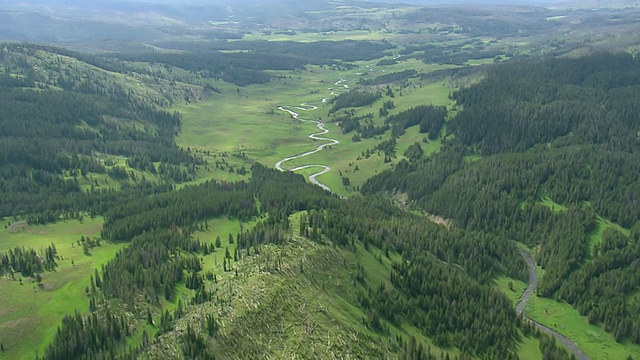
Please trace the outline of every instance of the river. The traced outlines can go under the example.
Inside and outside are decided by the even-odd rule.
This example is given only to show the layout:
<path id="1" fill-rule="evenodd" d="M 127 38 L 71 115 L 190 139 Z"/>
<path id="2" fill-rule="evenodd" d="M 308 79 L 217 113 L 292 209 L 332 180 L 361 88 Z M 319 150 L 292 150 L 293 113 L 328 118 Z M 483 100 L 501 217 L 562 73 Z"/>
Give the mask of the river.
<path id="1" fill-rule="evenodd" d="M 535 262 L 529 253 L 521 249 L 519 249 L 520 254 L 524 259 L 527 264 L 529 273 L 529 283 L 527 289 L 526 289 L 516 307 L 516 313 L 523 316 L 528 321 L 534 324 L 539 330 L 552 336 L 561 343 L 575 355 L 576 359 L 581 360 L 590 360 L 589 356 L 584 353 L 575 342 L 554 330 L 528 317 L 524 311 L 528 302 L 533 294 L 534 291 L 537 286 L 538 280 Z"/>

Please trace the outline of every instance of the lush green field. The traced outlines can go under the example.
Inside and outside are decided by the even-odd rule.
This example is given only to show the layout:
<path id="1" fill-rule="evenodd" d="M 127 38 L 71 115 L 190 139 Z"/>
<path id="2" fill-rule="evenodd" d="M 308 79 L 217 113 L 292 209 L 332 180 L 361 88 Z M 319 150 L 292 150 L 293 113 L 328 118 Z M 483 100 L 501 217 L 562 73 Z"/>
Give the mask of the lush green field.
<path id="1" fill-rule="evenodd" d="M 566 207 L 553 201 L 553 200 L 548 197 L 544 197 L 542 201 L 541 202 L 554 212 L 557 213 L 557 212 L 566 211 L 567 209 Z"/>
<path id="2" fill-rule="evenodd" d="M 217 248 L 216 251 L 206 256 L 202 257 L 203 263 L 203 273 L 211 272 L 218 275 L 224 272 L 223 262 L 226 254 L 226 250 L 228 250 L 232 260 L 237 247 L 237 243 L 235 239 L 240 230 L 241 225 L 244 231 L 249 230 L 255 225 L 256 221 L 241 223 L 237 220 L 233 220 L 225 218 L 213 219 L 208 221 L 209 226 L 209 230 L 199 231 L 195 232 L 193 236 L 203 242 L 214 243 L 219 235 L 221 242 L 221 247 Z M 232 234 L 234 241 L 230 243 L 229 235 Z M 233 262 L 232 268 L 235 269 L 235 262 Z"/>
<path id="3" fill-rule="evenodd" d="M 512 279 L 504 276 L 500 276 L 494 281 L 494 286 L 504 293 L 512 302 L 515 308 L 527 286 L 527 284 L 519 280 Z M 521 360 L 537 360 L 542 358 L 542 354 L 539 348 L 539 340 L 532 337 L 529 338 L 523 337 L 518 348 L 518 355 Z"/>
<path id="4" fill-rule="evenodd" d="M 239 88 L 217 83 L 213 85 L 221 87 L 222 95 L 217 94 L 205 101 L 187 106 L 183 105 L 177 108 L 183 115 L 183 125 L 177 141 L 180 146 L 215 153 L 244 154 L 250 158 L 271 165 L 284 157 L 303 152 L 313 148 L 309 143 L 307 126 L 294 121 L 288 114 L 277 109 L 280 106 L 297 106 L 301 103 L 306 102 L 319 104 L 322 98 L 330 96 L 327 88 L 340 78 L 340 73 L 329 69 L 316 68 L 304 73 L 305 77 L 291 73 L 286 73 L 287 79 L 273 80 L 269 85 L 255 85 Z"/>
<path id="5" fill-rule="evenodd" d="M 83 221 L 71 220 L 43 226 L 34 226 L 19 222 L 5 228 L 8 220 L 0 221 L 0 253 L 16 247 L 34 248 L 37 252 L 52 243 L 56 246 L 59 257 L 57 271 L 42 273 L 42 286 L 37 285 L 32 278 L 23 278 L 21 284 L 17 273 L 14 280 L 4 277 L 0 278 L 0 291 L 3 305 L 0 309 L 0 342 L 7 349 L 0 356 L 9 359 L 32 359 L 37 351 L 42 353 L 55 334 L 56 329 L 65 314 L 72 314 L 75 309 L 82 311 L 88 309 L 88 301 L 84 290 L 90 283 L 89 275 L 97 268 L 111 259 L 125 244 L 112 244 L 102 241 L 101 246 L 93 248 L 90 256 L 84 255 L 82 246 L 77 245 L 80 236 L 99 236 L 102 226 L 103 220 L 100 216 L 92 219 L 87 216 Z"/>
<path id="6" fill-rule="evenodd" d="M 528 338 L 523 338 L 518 349 L 518 355 L 521 360 L 536 360 L 543 359 L 543 355 L 539 347 L 539 340 L 535 338 L 530 337 Z"/>
<path id="7" fill-rule="evenodd" d="M 513 303 L 515 307 L 519 301 L 521 296 L 527 287 L 527 284 L 519 280 L 509 278 L 504 276 L 499 276 L 495 281 L 494 285 L 508 297 Z"/>
<path id="8" fill-rule="evenodd" d="M 372 150 L 379 142 L 390 138 L 390 132 L 375 138 L 352 142 L 353 133 L 344 135 L 337 123 L 331 123 L 330 104 L 321 100 L 332 98 L 331 91 L 346 91 L 343 84 L 354 88 L 360 77 L 372 78 L 388 72 L 395 72 L 414 68 L 422 72 L 437 70 L 447 66 L 427 65 L 416 60 L 408 60 L 389 66 L 379 67 L 373 62 L 358 63 L 359 68 L 351 70 L 335 70 L 323 67 L 313 67 L 301 72 L 278 72 L 283 77 L 265 85 L 253 85 L 241 88 L 217 82 L 212 84 L 221 89 L 221 93 L 201 102 L 176 107 L 183 115 L 183 126 L 178 138 L 178 145 L 202 152 L 211 152 L 211 156 L 206 157 L 210 164 L 215 163 L 224 153 L 226 162 L 234 167 L 246 166 L 253 160 L 272 166 L 280 159 L 315 149 L 323 142 L 307 138 L 311 134 L 318 132 L 315 124 L 296 121 L 287 113 L 277 109 L 281 105 L 299 113 L 302 119 L 324 121 L 329 133 L 321 136 L 336 139 L 341 142 L 313 155 L 287 162 L 282 166 L 289 168 L 310 164 L 321 164 L 331 166 L 331 171 L 317 178 L 340 195 L 347 196 L 355 192 L 364 181 L 375 174 L 390 168 L 402 158 L 402 154 L 408 146 L 416 142 L 421 142 L 426 155 L 439 150 L 439 141 L 423 143 L 426 134 L 419 134 L 416 128 L 408 129 L 406 133 L 398 139 L 396 158 L 389 163 L 384 163 L 384 156 L 375 153 L 367 159 L 358 157 L 367 150 Z M 414 77 L 403 86 L 393 90 L 396 94 L 395 98 L 384 97 L 370 106 L 354 109 L 356 116 L 374 113 L 374 125 L 382 125 L 383 119 L 378 116 L 377 111 L 384 101 L 392 100 L 396 106 L 389 114 L 398 113 L 411 107 L 422 104 L 444 105 L 451 109 L 453 104 L 448 98 L 454 87 L 447 82 L 425 83 Z M 232 180 L 240 178 L 237 174 L 213 170 L 200 175 L 199 182 L 208 179 Z M 302 110 L 299 106 L 303 103 L 318 106 L 316 110 Z M 345 187 L 342 183 L 342 176 L 350 179 L 350 185 Z M 313 169 L 303 171 L 307 175 L 313 174 Z M 336 85 L 338 79 L 345 79 L 344 83 Z"/>

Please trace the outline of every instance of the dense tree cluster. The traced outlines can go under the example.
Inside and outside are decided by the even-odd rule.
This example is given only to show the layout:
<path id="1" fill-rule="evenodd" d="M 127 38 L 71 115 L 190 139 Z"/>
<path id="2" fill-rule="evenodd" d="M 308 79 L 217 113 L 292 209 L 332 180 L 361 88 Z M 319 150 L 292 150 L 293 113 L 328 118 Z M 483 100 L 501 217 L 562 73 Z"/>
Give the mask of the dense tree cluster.
<path id="1" fill-rule="evenodd" d="M 212 78 L 219 78 L 239 86 L 244 86 L 255 83 L 266 83 L 272 78 L 265 70 L 290 70 L 303 69 L 307 64 L 322 65 L 336 65 L 343 61 L 347 62 L 379 58 L 384 55 L 384 51 L 393 47 L 389 43 L 366 41 L 323 41 L 311 43 L 258 41 L 241 42 L 219 42 L 203 48 L 201 44 L 183 42 L 174 44 L 168 43 L 164 45 L 185 51 L 172 53 L 118 54 L 119 59 L 130 61 L 141 61 L 153 63 L 159 62 L 188 70 Z"/>
<path id="2" fill-rule="evenodd" d="M 15 75 L 10 77 L 20 81 L 3 81 L 0 87 L 0 106 L 4 109 L 0 121 L 0 216 L 27 216 L 29 220 L 42 223 L 55 220 L 66 213 L 77 211 L 94 211 L 87 204 L 97 202 L 110 193 L 96 182 L 89 191 L 83 191 L 79 179 L 86 180 L 90 174 L 105 174 L 124 184 L 144 182 L 139 176 L 116 163 L 120 157 L 125 157 L 129 167 L 150 173 L 170 182 L 182 182 L 192 179 L 199 166 L 204 164 L 202 158 L 177 147 L 173 138 L 180 128 L 180 114 L 159 109 L 151 100 L 146 102 L 117 83 L 108 82 L 96 73 L 84 71 L 81 67 L 63 69 L 59 63 L 53 62 L 52 68 L 43 74 L 35 70 L 28 60 L 28 55 L 42 50 L 36 45 L 5 45 L 2 50 L 10 54 L 4 57 L 5 70 Z M 48 85 L 60 87 L 63 91 L 53 89 Z"/>
<path id="3" fill-rule="evenodd" d="M 420 142 L 416 142 L 408 147 L 407 148 L 403 154 L 410 162 L 414 162 L 422 157 L 424 153 L 424 151 L 421 146 Z"/>
<path id="4" fill-rule="evenodd" d="M 182 232 L 167 221 L 147 221 L 143 219 L 164 219 L 154 211 L 182 214 L 180 207 L 189 202 L 195 210 L 198 196 L 203 197 L 202 203 L 222 204 L 235 195 L 235 204 L 244 202 L 256 209 L 259 200 L 261 212 L 269 215 L 252 228 L 230 237 L 239 247 L 233 255 L 227 250 L 224 260 L 225 270 L 232 271 L 232 261 L 261 252 L 265 243 L 279 244 L 286 240 L 289 227 L 288 218 L 294 211 L 308 210 L 301 220 L 301 233 L 318 242 L 329 242 L 352 249 L 356 240 L 367 247 L 398 251 L 406 260 L 397 265 L 391 280 L 394 288 L 375 290 L 361 299 L 362 304 L 371 314 L 373 323 L 376 316 L 392 322 L 410 321 L 444 344 L 454 344 L 470 354 L 510 354 L 517 339 L 518 320 L 508 300 L 488 284 L 496 275 L 503 274 L 524 279 L 527 270 L 518 257 L 515 245 L 506 239 L 466 230 L 447 229 L 400 210 L 388 200 L 379 198 L 343 200 L 305 182 L 301 176 L 272 170 L 256 163 L 252 168 L 252 178 L 248 183 L 226 184 L 209 183 L 166 194 L 160 194 L 146 200 L 142 198 L 113 207 L 107 214 L 106 235 L 115 224 L 139 223 L 144 225 L 133 239 L 130 246 L 123 250 L 94 276 L 92 287 L 111 297 L 134 304 L 141 294 L 151 303 L 157 303 L 161 297 L 172 298 L 176 284 L 182 281 L 197 294 L 190 302 L 196 304 L 214 299 L 205 279 L 200 273 L 200 261 L 197 254 L 209 254 L 213 246 L 192 238 L 187 229 L 209 217 L 224 214 L 232 217 L 238 213 L 196 211 L 172 219 L 181 224 Z M 464 289 L 477 289 L 477 297 L 465 298 L 455 294 L 452 284 L 465 283 Z M 281 259 L 272 258 L 261 265 L 266 269 L 279 269 Z M 185 335 L 185 342 L 197 344 L 199 335 L 194 332 L 193 336 Z M 450 325 L 433 325 L 448 313 Z M 170 316 L 159 328 L 169 330 L 174 316 Z M 408 285 L 422 282 L 434 289 L 429 291 L 423 286 L 413 288 Z M 418 302 L 412 291 L 423 291 L 424 298 Z M 201 351 L 206 347 L 192 348 L 185 345 L 186 352 Z M 485 336 L 481 336 L 487 324 L 494 324 Z M 462 305 L 450 308 L 452 298 Z M 467 337 L 474 328 L 478 335 Z M 455 282 L 447 281 L 453 275 Z"/>
<path id="5" fill-rule="evenodd" d="M 558 345 L 555 339 L 549 335 L 543 334 L 539 334 L 540 341 L 539 348 L 543 356 L 544 360 L 550 359 L 557 360 L 574 360 L 576 356 L 572 355 L 570 357 L 565 348 L 560 345 Z"/>
<path id="6" fill-rule="evenodd" d="M 405 58 L 414 58 L 427 63 L 447 64 L 463 66 L 468 60 L 474 60 L 490 58 L 494 58 L 505 54 L 502 49 L 487 49 L 487 46 L 481 41 L 468 40 L 466 43 L 467 47 L 461 48 L 460 44 L 450 45 L 443 45 L 439 46 L 434 44 L 418 45 L 409 45 L 398 52 Z"/>
<path id="7" fill-rule="evenodd" d="M 168 231 L 154 231 L 137 236 L 132 240 L 131 245 L 121 251 L 102 268 L 102 279 L 95 277 L 96 285 L 108 296 L 113 296 L 130 303 L 134 302 L 137 294 L 143 293 L 150 303 L 157 304 L 162 296 L 168 300 L 173 299 L 176 284 L 182 281 L 184 271 L 197 271 L 201 269 L 200 260 L 187 254 L 181 254 L 179 250 L 191 250 L 194 244 L 190 238 L 182 234 Z"/>
<path id="8" fill-rule="evenodd" d="M 45 271 L 54 271 L 57 265 L 56 261 L 57 257 L 57 249 L 53 243 L 46 247 L 43 252 L 39 254 L 32 248 L 27 249 L 23 247 L 17 247 L 5 253 L 0 253 L 0 276 L 7 274 L 19 273 L 26 277 L 36 277 L 36 275 Z"/>
<path id="9" fill-rule="evenodd" d="M 445 123 L 447 113 L 447 109 L 441 106 L 421 105 L 409 109 L 394 115 L 389 116 L 385 119 L 385 123 L 392 125 L 392 136 L 397 137 L 402 135 L 407 128 L 418 125 L 420 133 L 428 133 L 429 139 L 433 140 L 438 138 L 440 134 L 440 130 Z"/>
<path id="10" fill-rule="evenodd" d="M 380 98 L 381 94 L 377 92 L 372 92 L 361 90 L 356 90 L 344 93 L 343 93 L 329 100 L 329 103 L 334 104 L 330 110 L 330 114 L 338 111 L 338 110 L 350 107 L 359 107 L 371 104 L 372 103 Z"/>
<path id="11" fill-rule="evenodd" d="M 391 282 L 411 299 L 405 309 L 407 318 L 438 344 L 445 347 L 453 343 L 464 352 L 472 354 L 487 354 L 491 358 L 500 358 L 505 359 L 514 358 L 513 346 L 518 339 L 517 332 L 518 322 L 511 302 L 501 294 L 490 287 L 478 284 L 454 267 L 445 265 L 429 255 L 417 255 L 405 262 L 395 266 L 391 276 Z M 396 314 L 404 312 L 395 310 Z"/>
<path id="12" fill-rule="evenodd" d="M 105 222 L 102 233 L 105 238 L 118 241 L 127 240 L 150 229 L 167 229 L 174 225 L 189 227 L 198 222 L 209 218 L 225 216 L 246 220 L 258 214 L 252 194 L 245 183 L 230 183 L 209 181 L 197 186 L 187 186 L 178 191 L 159 194 L 153 197 L 124 199 L 119 203 L 113 204 L 105 213 Z"/>
<path id="13" fill-rule="evenodd" d="M 575 306 L 580 313 L 589 317 L 589 322 L 595 324 L 603 323 L 605 330 L 613 333 L 616 340 L 620 341 L 627 338 L 636 343 L 640 343 L 640 298 L 636 294 L 637 287 L 640 282 L 640 235 L 636 226 L 630 239 L 616 230 L 609 229 L 604 232 L 603 238 L 599 246 L 593 249 L 594 259 L 575 272 L 563 283 L 558 292 L 558 297 Z"/>
<path id="14" fill-rule="evenodd" d="M 400 162 L 395 169 L 370 178 L 362 187 L 363 193 L 394 192 L 407 194 L 412 202 L 428 212 L 440 215 L 465 228 L 507 237 L 537 247 L 536 260 L 546 271 L 537 291 L 541 296 L 555 296 L 575 306 L 595 323 L 601 323 L 619 339 L 637 340 L 635 319 L 628 314 L 636 310 L 623 299 L 633 291 L 624 284 L 635 279 L 634 265 L 627 259 L 614 258 L 632 251 L 633 247 L 626 248 L 627 241 L 617 235 L 606 234 L 599 249 L 587 249 L 587 238 L 596 228 L 599 215 L 630 229 L 640 219 L 640 172 L 638 132 L 637 91 L 640 82 L 638 61 L 627 54 L 599 54 L 577 59 L 557 59 L 538 62 L 516 62 L 491 70 L 485 80 L 453 95 L 464 109 L 447 124 L 447 131 L 455 137 L 444 141 L 441 153 L 429 157 Z M 600 256 L 587 263 L 591 253 Z M 619 296 L 613 296 L 615 288 Z"/>
<path id="15" fill-rule="evenodd" d="M 361 305 L 368 309 L 370 325 L 381 330 L 381 318 L 396 324 L 408 321 L 424 331 L 441 345 L 455 345 L 468 354 L 486 354 L 512 356 L 513 345 L 517 339 L 518 320 L 510 302 L 488 284 L 497 274 L 508 274 L 513 277 L 525 278 L 526 270 L 518 258 L 513 256 L 517 251 L 513 242 L 483 233 L 444 228 L 417 217 L 406 214 L 385 199 L 354 200 L 325 210 L 312 210 L 300 219 L 300 233 L 316 241 L 330 240 L 335 244 L 349 248 L 354 247 L 355 241 L 361 242 L 366 249 L 374 246 L 387 253 L 390 249 L 401 253 L 405 261 L 395 265 L 391 281 L 393 288 L 387 288 L 382 284 L 367 285 L 369 290 L 360 296 Z M 469 297 L 469 289 L 477 289 L 477 296 Z"/>
<path id="16" fill-rule="evenodd" d="M 119 348 L 124 345 L 124 341 L 130 333 L 128 321 L 125 317 L 112 315 L 108 310 L 99 315 L 95 312 L 85 317 L 77 311 L 72 315 L 67 315 L 62 319 L 62 324 L 58 329 L 51 344 L 46 350 L 42 358 L 38 356 L 38 360 L 87 359 L 114 359 L 119 353 Z"/>
<path id="17" fill-rule="evenodd" d="M 572 143 L 606 144 L 610 150 L 630 151 L 638 149 L 637 133 L 638 115 L 638 93 L 637 88 L 640 84 L 640 62 L 629 54 L 601 54 L 578 59 L 558 59 L 541 62 L 517 62 L 505 64 L 490 71 L 486 81 L 453 94 L 454 99 L 468 110 L 460 113 L 450 125 L 450 129 L 464 144 L 474 144 L 482 154 L 491 154 L 508 151 L 520 151 L 531 148 L 534 144 L 545 144 L 559 137 L 572 133 L 567 142 Z"/>

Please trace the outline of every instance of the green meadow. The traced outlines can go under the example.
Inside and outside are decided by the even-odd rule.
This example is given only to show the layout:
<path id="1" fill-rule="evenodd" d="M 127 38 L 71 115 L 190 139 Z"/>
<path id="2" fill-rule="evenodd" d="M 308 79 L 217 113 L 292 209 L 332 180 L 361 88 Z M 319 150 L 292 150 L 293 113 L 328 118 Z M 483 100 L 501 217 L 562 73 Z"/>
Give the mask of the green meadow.
<path id="1" fill-rule="evenodd" d="M 605 360 L 614 359 L 624 359 L 628 356 L 635 358 L 640 358 L 640 346 L 632 344 L 626 341 L 620 343 L 616 342 L 613 336 L 605 331 L 601 326 L 590 325 L 587 318 L 581 315 L 573 308 L 569 305 L 563 302 L 558 302 L 552 299 L 536 297 L 534 293 L 525 310 L 529 317 L 551 328 L 568 337 L 578 344 L 583 351 L 593 359 L 601 359 Z"/>
<path id="2" fill-rule="evenodd" d="M 41 285 L 35 283 L 34 279 L 21 277 L 20 273 L 15 275 L 15 280 L 5 277 L 0 278 L 0 289 L 3 305 L 0 309 L 0 341 L 6 350 L 2 355 L 9 359 L 32 359 L 37 351 L 42 354 L 47 344 L 53 339 L 57 327 L 65 314 L 73 314 L 74 310 L 84 311 L 88 309 L 88 300 L 85 293 L 85 288 L 90 285 L 90 274 L 111 259 L 125 244 L 113 244 L 102 241 L 100 246 L 92 248 L 89 255 L 84 255 L 82 246 L 77 243 L 81 236 L 99 237 L 103 221 L 100 216 L 92 219 L 87 216 L 83 221 L 73 220 L 47 225 L 28 225 L 23 222 L 14 222 L 6 219 L 0 222 L 0 253 L 16 247 L 34 248 L 38 251 L 54 243 L 58 252 L 57 267 L 55 271 L 42 273 L 42 281 Z M 34 342 L 25 339 L 39 339 L 40 348 L 33 348 Z"/>
<path id="3" fill-rule="evenodd" d="M 494 282 L 494 286 L 506 295 L 512 302 L 515 307 L 519 301 L 521 296 L 528 286 L 529 285 L 521 281 L 504 276 L 499 276 Z"/>
<path id="4" fill-rule="evenodd" d="M 341 143 L 326 148 L 320 152 L 284 163 L 282 167 L 291 168 L 311 164 L 330 165 L 331 171 L 318 177 L 319 181 L 327 185 L 339 195 L 346 196 L 355 193 L 368 178 L 391 167 L 400 160 L 407 147 L 416 142 L 421 143 L 426 156 L 439 150 L 440 142 L 436 141 L 425 143 L 426 134 L 419 134 L 417 127 L 407 129 L 406 133 L 397 140 L 396 157 L 390 163 L 384 163 L 384 156 L 375 152 L 368 158 L 361 155 L 368 150 L 372 150 L 381 141 L 390 139 L 390 131 L 377 137 L 353 142 L 353 133 L 343 135 L 341 127 L 331 119 L 351 109 L 342 110 L 332 115 L 328 113 L 332 105 L 321 100 L 332 98 L 331 91 L 346 91 L 345 84 L 352 90 L 361 77 L 372 78 L 386 73 L 415 68 L 421 72 L 437 70 L 447 66 L 427 65 L 416 60 L 409 60 L 386 66 L 375 66 L 375 62 L 360 62 L 357 69 L 342 70 L 313 66 L 304 71 L 290 72 L 273 72 L 281 78 L 274 78 L 268 85 L 252 85 L 240 88 L 227 84 L 211 82 L 222 91 L 200 102 L 175 107 L 183 114 L 182 129 L 177 140 L 180 146 L 211 154 L 206 157 L 210 164 L 220 160 L 220 156 L 225 156 L 225 161 L 233 167 L 250 166 L 251 161 L 257 161 L 271 167 L 281 159 L 313 150 L 324 142 L 308 138 L 310 134 L 319 132 L 315 124 L 297 121 L 287 113 L 277 109 L 282 106 L 298 113 L 301 119 L 323 121 L 329 132 L 321 137 L 336 139 Z M 389 113 L 398 113 L 420 104 L 431 104 L 454 108 L 449 96 L 455 87 L 447 81 L 428 83 L 415 77 L 407 80 L 403 86 L 393 87 L 394 97 L 385 96 L 371 105 L 353 109 L 356 116 L 374 113 L 374 125 L 382 125 L 384 119 L 378 116 L 378 111 L 384 101 L 392 100 L 396 106 Z M 213 169 L 201 174 L 197 182 L 212 178 L 222 180 L 233 180 L 242 178 L 236 174 Z M 315 110 L 304 110 L 300 108 L 302 103 L 317 106 Z M 316 172 L 320 168 L 303 170 L 306 177 Z M 343 185 L 343 176 L 349 179 L 349 186 Z M 342 85 L 334 84 L 340 79 L 346 79 Z"/>
<path id="5" fill-rule="evenodd" d="M 555 202 L 547 196 L 546 197 L 545 196 L 541 202 L 541 203 L 546 206 L 550 209 L 555 213 L 565 211 L 568 209 L 564 206 Z"/>
<path id="6" fill-rule="evenodd" d="M 550 298 L 545 298 L 539 297 L 534 293 L 525 309 L 526 314 L 532 319 L 553 329 L 572 340 L 588 355 L 593 359 L 624 359 L 631 355 L 634 358 L 640 358 L 640 346 L 632 344 L 627 341 L 619 343 L 615 341 L 613 335 L 605 332 L 601 325 L 593 325 L 589 324 L 587 317 L 581 316 L 578 311 L 565 302 L 560 302 Z M 537 266 L 538 279 L 544 277 L 544 271 L 541 267 Z"/>
<path id="7" fill-rule="evenodd" d="M 606 229 L 611 228 L 616 230 L 622 233 L 627 236 L 631 235 L 630 234 L 630 230 L 624 228 L 619 225 L 599 216 L 598 217 L 596 227 L 587 237 L 587 249 L 589 259 L 593 256 L 593 247 L 601 243 L 603 234 Z"/>

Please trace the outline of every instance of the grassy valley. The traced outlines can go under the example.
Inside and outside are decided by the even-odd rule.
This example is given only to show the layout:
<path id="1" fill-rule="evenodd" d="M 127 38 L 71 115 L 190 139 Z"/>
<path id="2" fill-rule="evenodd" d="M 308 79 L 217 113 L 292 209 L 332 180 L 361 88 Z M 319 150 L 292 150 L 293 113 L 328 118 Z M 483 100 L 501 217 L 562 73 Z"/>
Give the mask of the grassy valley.
<path id="1" fill-rule="evenodd" d="M 430 7 L 362 2 L 268 4 L 248 2 L 238 5 L 105 4 L 85 14 L 84 5 L 52 4 L 39 25 L 30 27 L 20 11 L 43 12 L 40 4 L 7 4 L 3 15 L 12 25 L 11 39 L 29 39 L 54 45 L 9 42 L 0 44 L 0 215 L 0 359 L 187 359 L 238 358 L 569 359 L 580 354 L 537 329 L 528 318 L 571 339 L 591 359 L 640 358 L 638 264 L 640 226 L 638 204 L 638 68 L 635 10 L 582 11 L 566 8 L 472 6 Z M 519 251 L 528 251 L 536 262 L 538 284 L 521 318 L 515 309 L 530 279 Z M 54 13 L 66 13 L 69 21 L 43 39 L 42 25 L 59 22 Z M 111 28 L 122 22 L 135 24 L 140 31 L 134 39 Z M 83 38 L 69 35 L 69 24 L 88 29 Z"/>

